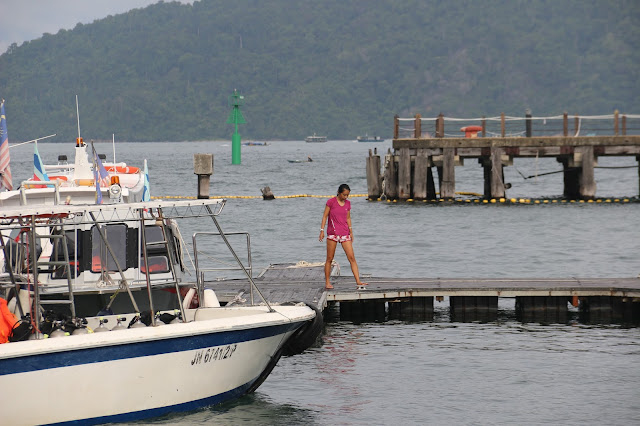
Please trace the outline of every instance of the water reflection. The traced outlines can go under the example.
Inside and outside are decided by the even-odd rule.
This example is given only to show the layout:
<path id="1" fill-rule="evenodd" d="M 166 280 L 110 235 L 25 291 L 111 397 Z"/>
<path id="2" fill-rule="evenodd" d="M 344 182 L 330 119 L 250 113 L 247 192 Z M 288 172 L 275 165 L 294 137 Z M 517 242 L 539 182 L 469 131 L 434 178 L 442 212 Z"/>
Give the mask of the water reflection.
<path id="1" fill-rule="evenodd" d="M 175 425 L 188 426 L 208 424 L 212 423 L 222 424 L 313 424 L 317 413 L 310 409 L 297 407 L 293 405 L 274 403 L 269 396 L 258 391 L 255 393 L 246 395 L 236 400 L 214 406 L 208 407 L 185 413 L 176 413 L 156 418 L 127 424 L 133 426 L 152 424 L 157 425 Z"/>

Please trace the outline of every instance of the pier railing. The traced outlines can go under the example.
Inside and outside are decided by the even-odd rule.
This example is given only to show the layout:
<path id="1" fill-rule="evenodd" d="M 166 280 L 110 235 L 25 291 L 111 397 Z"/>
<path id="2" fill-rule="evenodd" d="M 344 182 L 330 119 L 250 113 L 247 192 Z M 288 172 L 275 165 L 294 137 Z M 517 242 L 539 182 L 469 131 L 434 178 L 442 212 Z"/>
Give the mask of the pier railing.
<path id="1" fill-rule="evenodd" d="M 566 137 L 577 136 L 596 136 L 611 135 L 615 136 L 636 135 L 640 134 L 640 114 L 622 114 L 617 111 L 607 115 L 571 115 L 566 112 L 560 115 L 548 116 L 533 116 L 528 110 L 523 117 L 508 116 L 503 113 L 498 116 L 487 117 L 465 118 L 447 117 L 442 114 L 435 117 L 422 117 L 419 113 L 411 118 L 394 117 L 394 139 L 476 137 L 529 137 L 562 136 Z"/>

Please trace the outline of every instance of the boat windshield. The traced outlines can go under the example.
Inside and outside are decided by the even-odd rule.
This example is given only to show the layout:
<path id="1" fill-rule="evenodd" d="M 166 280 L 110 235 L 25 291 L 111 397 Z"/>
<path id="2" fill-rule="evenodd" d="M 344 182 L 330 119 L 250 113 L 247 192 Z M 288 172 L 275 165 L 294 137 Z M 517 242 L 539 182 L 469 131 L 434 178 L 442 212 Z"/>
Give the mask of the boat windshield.
<path id="1" fill-rule="evenodd" d="M 101 226 L 102 231 L 106 238 L 119 264 L 124 268 L 126 264 L 127 244 L 127 226 L 123 224 L 110 224 L 106 225 L 97 225 L 92 228 L 91 236 L 92 238 L 92 260 L 91 271 L 95 273 L 99 273 L 103 270 L 110 271 L 119 271 L 113 258 L 108 252 L 106 245 L 102 240 L 97 226 Z M 106 268 L 103 268 L 102 263 L 106 258 Z"/>

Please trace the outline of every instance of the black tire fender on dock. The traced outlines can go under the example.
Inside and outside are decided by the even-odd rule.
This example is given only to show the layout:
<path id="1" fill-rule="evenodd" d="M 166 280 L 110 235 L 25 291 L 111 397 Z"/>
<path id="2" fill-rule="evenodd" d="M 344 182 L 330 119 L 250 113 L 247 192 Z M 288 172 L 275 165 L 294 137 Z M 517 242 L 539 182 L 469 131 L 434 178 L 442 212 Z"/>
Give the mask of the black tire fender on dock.
<path id="1" fill-rule="evenodd" d="M 296 355 L 301 353 L 313 345 L 316 341 L 319 335 L 322 333 L 324 320 L 321 310 L 314 306 L 307 303 L 306 305 L 315 311 L 316 315 L 314 319 L 308 322 L 297 330 L 287 341 L 283 347 L 283 355 L 288 356 Z M 295 302 L 291 302 L 293 305 Z"/>
<path id="2" fill-rule="evenodd" d="M 300 354 L 314 344 L 318 337 L 322 333 L 323 325 L 323 316 L 321 311 L 313 305 L 305 304 L 316 312 L 314 319 L 301 326 L 273 356 L 263 371 L 245 392 L 247 394 L 253 393 L 266 379 L 270 374 L 280 359 L 283 355 L 288 356 Z M 294 305 L 301 302 L 287 302 L 282 305 Z"/>
<path id="3" fill-rule="evenodd" d="M 247 390 L 245 393 L 248 394 L 253 393 L 266 379 L 270 374 L 281 357 L 283 352 L 284 348 L 280 348 L 274 355 L 269 362 L 263 371 Z"/>

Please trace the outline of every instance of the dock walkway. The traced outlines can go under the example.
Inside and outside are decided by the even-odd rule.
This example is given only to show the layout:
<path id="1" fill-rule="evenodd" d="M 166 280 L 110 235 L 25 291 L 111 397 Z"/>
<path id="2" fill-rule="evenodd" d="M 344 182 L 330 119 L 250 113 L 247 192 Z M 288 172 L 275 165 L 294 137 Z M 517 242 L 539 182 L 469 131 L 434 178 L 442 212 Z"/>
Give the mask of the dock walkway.
<path id="1" fill-rule="evenodd" d="M 627 322 L 640 322 L 640 278 L 399 278 L 369 277 L 364 279 L 369 283 L 367 290 L 356 290 L 355 281 L 352 276 L 332 276 L 333 290 L 324 290 L 324 270 L 322 264 L 315 264 L 302 266 L 292 263 L 270 265 L 255 280 L 266 299 L 271 303 L 282 303 L 292 301 L 302 301 L 323 310 L 335 303 L 339 303 L 341 315 L 347 318 L 372 315 L 378 318 L 387 315 L 416 317 L 427 320 L 433 313 L 434 299 L 441 301 L 448 296 L 453 318 L 464 319 L 477 318 L 478 314 L 491 315 L 497 312 L 498 298 L 515 298 L 517 311 L 525 318 L 541 312 L 545 317 L 560 321 L 566 318 L 570 304 L 578 308 L 593 321 L 606 320 L 619 320 Z M 222 303 L 247 303 L 250 299 L 249 283 L 246 279 L 207 281 L 206 286 L 215 290 Z"/>

